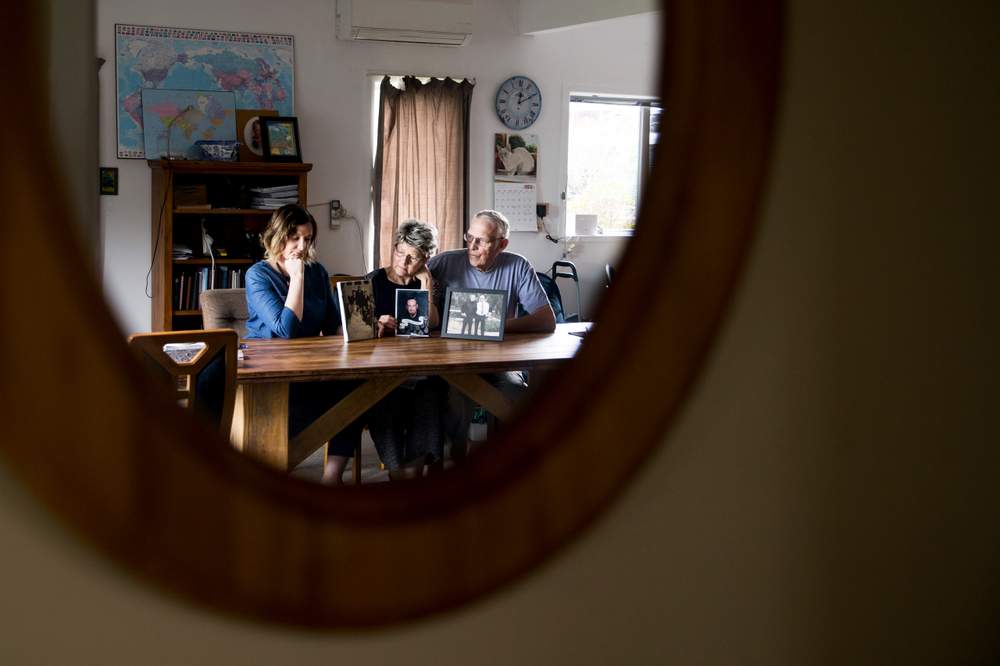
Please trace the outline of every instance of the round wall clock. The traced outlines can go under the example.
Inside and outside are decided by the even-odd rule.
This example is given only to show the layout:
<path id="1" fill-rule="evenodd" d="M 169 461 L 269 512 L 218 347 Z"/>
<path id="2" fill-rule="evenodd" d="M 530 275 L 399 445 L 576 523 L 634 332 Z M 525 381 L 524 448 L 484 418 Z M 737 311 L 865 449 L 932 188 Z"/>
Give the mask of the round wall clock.
<path id="1" fill-rule="evenodd" d="M 541 111 L 542 99 L 539 88 L 530 78 L 523 76 L 513 76 L 505 81 L 499 88 L 496 95 L 495 106 L 498 117 L 508 128 L 516 130 L 524 129 L 533 124 Z"/>

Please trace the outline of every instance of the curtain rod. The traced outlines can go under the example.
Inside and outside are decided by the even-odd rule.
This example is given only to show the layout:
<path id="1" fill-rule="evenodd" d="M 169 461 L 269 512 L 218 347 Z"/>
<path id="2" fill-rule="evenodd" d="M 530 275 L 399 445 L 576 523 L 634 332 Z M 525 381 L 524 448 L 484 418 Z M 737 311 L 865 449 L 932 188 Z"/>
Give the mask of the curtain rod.
<path id="1" fill-rule="evenodd" d="M 467 80 L 475 83 L 476 81 L 475 77 L 468 76 L 433 74 L 398 73 L 379 71 L 373 71 L 369 70 L 367 73 L 368 76 L 377 76 L 404 77 L 427 78 L 447 78 L 461 80 Z"/>

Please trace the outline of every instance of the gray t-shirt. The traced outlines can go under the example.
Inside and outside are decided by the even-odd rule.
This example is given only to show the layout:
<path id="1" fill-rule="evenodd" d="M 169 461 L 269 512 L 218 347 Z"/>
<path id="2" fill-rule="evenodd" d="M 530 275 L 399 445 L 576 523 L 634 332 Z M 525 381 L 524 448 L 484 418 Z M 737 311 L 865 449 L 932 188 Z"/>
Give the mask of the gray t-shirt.
<path id="1" fill-rule="evenodd" d="M 458 249 L 444 252 L 430 259 L 428 266 L 435 281 L 435 301 L 440 312 L 444 312 L 444 297 L 447 287 L 470 289 L 494 289 L 505 290 L 508 295 L 506 318 L 516 318 L 519 303 L 529 315 L 547 304 L 548 300 L 536 274 L 528 260 L 519 254 L 503 252 L 498 255 L 492 270 L 482 272 L 469 265 L 466 249 Z"/>

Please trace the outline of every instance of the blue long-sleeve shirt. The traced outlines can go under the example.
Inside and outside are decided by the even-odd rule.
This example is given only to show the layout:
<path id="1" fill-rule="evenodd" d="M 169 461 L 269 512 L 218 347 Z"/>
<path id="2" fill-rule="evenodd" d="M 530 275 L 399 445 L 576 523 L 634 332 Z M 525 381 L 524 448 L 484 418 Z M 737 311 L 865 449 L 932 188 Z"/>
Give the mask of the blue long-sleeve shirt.
<path id="1" fill-rule="evenodd" d="M 319 263 L 305 265 L 303 316 L 301 321 L 284 304 L 288 293 L 289 279 L 265 261 L 261 261 L 252 266 L 246 273 L 245 280 L 249 317 L 247 323 L 247 338 L 293 338 L 335 334 L 340 324 L 339 310 L 332 296 L 328 273 Z"/>

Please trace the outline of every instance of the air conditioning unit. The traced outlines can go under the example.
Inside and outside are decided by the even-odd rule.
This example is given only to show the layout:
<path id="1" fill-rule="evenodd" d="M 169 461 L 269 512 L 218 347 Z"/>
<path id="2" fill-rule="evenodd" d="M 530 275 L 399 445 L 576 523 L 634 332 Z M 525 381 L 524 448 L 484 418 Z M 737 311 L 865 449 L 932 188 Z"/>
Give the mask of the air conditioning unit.
<path id="1" fill-rule="evenodd" d="M 338 39 L 368 41 L 397 42 L 432 45 L 459 46 L 465 44 L 472 30 L 472 0 L 336 0 L 336 31 Z"/>

